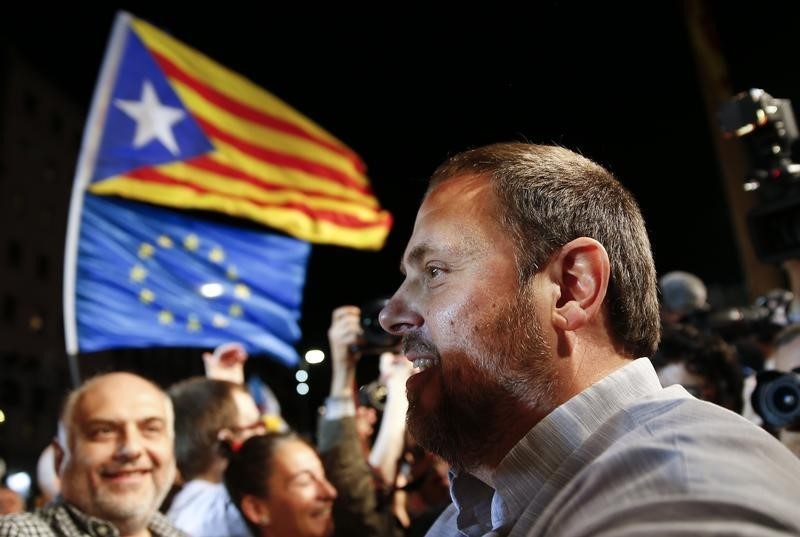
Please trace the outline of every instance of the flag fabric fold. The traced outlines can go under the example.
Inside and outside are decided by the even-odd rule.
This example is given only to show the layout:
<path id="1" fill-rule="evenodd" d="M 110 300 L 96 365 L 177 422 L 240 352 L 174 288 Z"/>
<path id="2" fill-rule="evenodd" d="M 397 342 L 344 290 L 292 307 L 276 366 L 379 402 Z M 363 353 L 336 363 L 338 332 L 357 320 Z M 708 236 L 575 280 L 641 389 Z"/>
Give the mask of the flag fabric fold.
<path id="1" fill-rule="evenodd" d="M 303 286 L 311 242 L 379 250 L 391 226 L 391 215 L 381 208 L 371 188 L 362 159 L 350 148 L 277 97 L 144 21 L 122 11 L 116 17 L 86 125 L 72 195 L 65 252 L 64 303 L 66 345 L 69 356 L 108 348 L 162 346 L 213 347 L 228 341 L 239 341 L 253 354 L 266 353 L 287 364 L 295 364 Z M 276 229 L 289 237 L 226 223 L 208 216 L 209 211 Z"/>
<path id="2" fill-rule="evenodd" d="M 124 27 L 111 47 L 119 51 L 114 73 L 110 74 L 110 90 L 100 109 L 93 137 L 97 138 L 96 160 L 89 181 L 89 191 L 99 195 L 115 195 L 165 206 L 215 211 L 261 223 L 307 241 L 374 250 L 381 247 L 391 226 L 391 215 L 380 207 L 365 173 L 363 161 L 351 149 L 278 98 L 151 25 L 128 14 L 120 14 Z"/>
<path id="3" fill-rule="evenodd" d="M 79 349 L 88 352 L 111 348 L 161 346 L 214 347 L 226 341 L 239 340 L 251 353 L 268 354 L 288 365 L 296 365 L 298 358 L 293 345 L 300 337 L 298 322 L 310 245 L 304 241 L 212 222 L 130 201 L 90 195 L 85 196 L 78 256 L 76 299 Z"/>

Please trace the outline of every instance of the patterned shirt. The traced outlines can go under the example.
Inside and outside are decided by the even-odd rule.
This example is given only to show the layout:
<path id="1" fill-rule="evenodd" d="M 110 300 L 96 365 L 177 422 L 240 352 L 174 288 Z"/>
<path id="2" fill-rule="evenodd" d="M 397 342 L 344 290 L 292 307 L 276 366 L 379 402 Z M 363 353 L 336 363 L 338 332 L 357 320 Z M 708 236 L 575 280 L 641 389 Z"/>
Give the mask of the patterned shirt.
<path id="1" fill-rule="evenodd" d="M 60 500 L 56 501 L 33 513 L 24 513 L 0 516 L 0 537 L 120 537 L 117 528 L 105 521 L 85 514 L 75 507 Z M 186 537 L 183 533 L 173 527 L 161 513 L 155 513 L 147 527 L 153 537 Z"/>
<path id="2" fill-rule="evenodd" d="M 557 408 L 523 437 L 496 468 L 493 488 L 469 474 L 451 475 L 451 494 L 454 501 L 429 531 L 427 536 L 567 536 L 736 535 L 759 536 L 800 535 L 800 461 L 771 436 L 742 417 L 710 403 L 696 400 L 678 385 L 663 389 L 649 360 L 642 358 L 620 369 Z"/>

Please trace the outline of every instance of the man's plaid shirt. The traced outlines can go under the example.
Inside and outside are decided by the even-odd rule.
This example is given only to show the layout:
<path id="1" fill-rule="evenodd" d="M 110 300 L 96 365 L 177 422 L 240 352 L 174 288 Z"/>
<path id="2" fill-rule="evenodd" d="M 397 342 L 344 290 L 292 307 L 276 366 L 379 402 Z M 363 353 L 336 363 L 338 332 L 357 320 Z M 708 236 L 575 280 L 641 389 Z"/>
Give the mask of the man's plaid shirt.
<path id="1" fill-rule="evenodd" d="M 115 527 L 108 522 L 86 515 L 73 506 L 61 501 L 56 501 L 33 513 L 24 513 L 0 516 L 0 537 L 119 537 L 119 533 Z M 162 514 L 155 513 L 148 526 L 152 537 L 186 537 L 183 533 L 172 526 Z"/>

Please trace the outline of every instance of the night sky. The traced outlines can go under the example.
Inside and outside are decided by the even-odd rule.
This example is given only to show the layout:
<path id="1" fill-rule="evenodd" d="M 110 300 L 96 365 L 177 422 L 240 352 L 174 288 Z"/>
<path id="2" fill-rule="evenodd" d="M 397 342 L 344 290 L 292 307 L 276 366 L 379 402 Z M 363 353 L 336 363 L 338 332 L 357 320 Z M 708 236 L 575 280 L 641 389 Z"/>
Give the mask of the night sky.
<path id="1" fill-rule="evenodd" d="M 712 141 L 679 1 L 613 8 L 552 1 L 531 3 L 537 7 L 494 14 L 460 9 L 459 14 L 436 14 L 398 4 L 368 10 L 266 9 L 258 11 L 216 3 L 207 8 L 134 8 L 129 10 L 269 90 L 334 134 L 363 157 L 379 200 L 395 216 L 395 226 L 384 249 L 379 254 L 315 245 L 309 268 L 302 324 L 305 336 L 301 349 L 324 343 L 331 310 L 339 304 L 363 302 L 392 292 L 400 280 L 398 265 L 428 175 L 446 156 L 470 147 L 498 141 L 523 140 L 566 145 L 607 166 L 634 192 L 642 207 L 650 231 L 659 274 L 677 268 L 697 273 L 712 286 L 737 286 L 742 279 Z M 3 17 L 3 34 L 31 64 L 84 110 L 88 109 L 115 8 L 58 8 L 40 17 L 29 8 L 20 15 Z M 735 91 L 760 86 L 777 97 L 800 98 L 796 60 L 798 16 L 760 3 L 757 14 L 751 4 L 718 3 L 712 9 Z"/>

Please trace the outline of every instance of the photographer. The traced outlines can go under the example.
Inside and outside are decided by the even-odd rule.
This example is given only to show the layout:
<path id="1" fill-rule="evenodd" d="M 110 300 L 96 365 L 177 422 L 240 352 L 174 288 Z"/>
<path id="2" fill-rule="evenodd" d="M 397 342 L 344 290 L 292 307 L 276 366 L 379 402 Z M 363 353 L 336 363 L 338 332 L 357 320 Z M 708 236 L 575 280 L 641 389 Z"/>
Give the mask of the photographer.
<path id="1" fill-rule="evenodd" d="M 717 336 L 704 334 L 691 325 L 667 324 L 663 326 L 661 339 L 658 349 L 651 359 L 663 386 L 680 384 L 695 397 L 711 402 L 740 414 L 743 406 L 742 390 L 743 386 L 742 374 L 733 348 Z"/>
<path id="2" fill-rule="evenodd" d="M 361 358 L 365 340 L 360 308 L 354 306 L 343 306 L 334 310 L 328 334 L 333 368 L 330 394 L 326 401 L 326 411 L 319 423 L 318 447 L 328 478 L 340 493 L 333 507 L 337 532 L 342 535 L 364 535 L 381 536 L 403 535 L 393 515 L 391 496 L 379 492 L 382 488 L 376 483 L 370 461 L 378 470 L 381 479 L 391 491 L 398 460 L 402 452 L 405 427 L 404 415 L 406 410 L 405 382 L 411 370 L 411 363 L 399 355 L 390 360 L 386 357 L 383 369 L 386 374 L 387 399 L 377 439 L 370 454 L 365 453 L 357 430 L 355 376 L 357 363 Z"/>
<path id="3" fill-rule="evenodd" d="M 800 346 L 800 324 L 795 324 L 783 330 L 775 339 L 775 350 L 770 359 L 772 369 L 759 374 L 757 387 L 753 395 L 754 406 L 763 419 L 765 427 L 773 431 L 784 445 L 800 458 L 800 419 L 798 407 L 800 403 Z M 766 401 L 779 399 L 773 406 Z M 782 387 L 776 386 L 776 380 Z"/>

